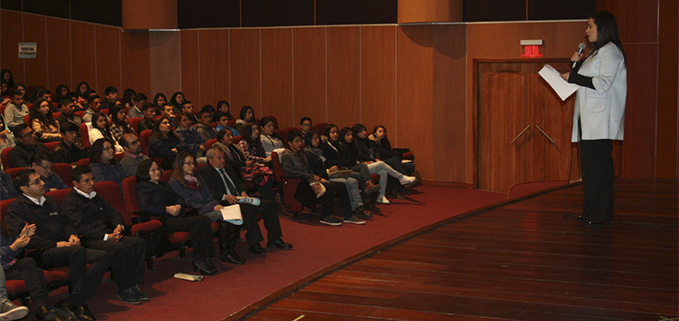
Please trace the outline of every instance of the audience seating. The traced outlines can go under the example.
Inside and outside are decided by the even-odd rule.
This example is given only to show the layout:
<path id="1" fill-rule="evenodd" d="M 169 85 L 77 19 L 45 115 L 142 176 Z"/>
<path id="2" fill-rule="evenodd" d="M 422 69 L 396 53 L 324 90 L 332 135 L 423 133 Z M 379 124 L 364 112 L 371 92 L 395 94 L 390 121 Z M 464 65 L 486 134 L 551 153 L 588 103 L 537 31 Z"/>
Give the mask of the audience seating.
<path id="1" fill-rule="evenodd" d="M 128 122 L 129 122 L 131 128 L 136 132 L 137 132 L 138 128 L 138 124 L 145 118 L 143 117 L 135 117 L 133 118 L 129 118 Z"/>
<path id="2" fill-rule="evenodd" d="M 217 142 L 217 140 L 215 137 L 214 139 L 210 139 L 206 141 L 205 145 L 205 149 L 208 150 L 212 147 L 213 144 Z"/>
<path id="3" fill-rule="evenodd" d="M 150 137 L 152 134 L 152 130 L 145 130 L 139 133 L 139 138 L 142 148 L 143 153 L 146 155 L 150 154 L 148 150 Z"/>
<path id="4" fill-rule="evenodd" d="M 84 159 L 80 159 L 77 163 L 78 166 L 88 166 L 88 168 L 91 162 L 91 159 L 89 158 L 82 158 Z"/>
<path id="5" fill-rule="evenodd" d="M 90 141 L 89 138 L 89 129 L 92 123 L 88 122 L 82 122 L 80 126 L 80 131 L 83 147 L 87 148 L 91 147 Z"/>
<path id="6" fill-rule="evenodd" d="M 52 171 L 56 174 L 70 187 L 72 186 L 72 182 L 71 175 L 72 167 L 70 164 L 66 163 L 54 163 L 52 167 Z"/>
<path id="7" fill-rule="evenodd" d="M 54 119 L 58 119 L 60 117 L 61 113 L 62 112 L 53 112 L 52 115 Z"/>
<path id="8" fill-rule="evenodd" d="M 323 122 L 319 123 L 318 123 L 313 126 L 314 130 L 320 135 L 324 135 L 325 133 L 326 128 L 329 123 Z"/>
<path id="9" fill-rule="evenodd" d="M 86 111 L 84 110 L 80 111 L 76 111 L 73 113 L 81 118 L 85 115 Z"/>
<path id="10" fill-rule="evenodd" d="M 293 219 L 299 219 L 298 215 L 304 208 L 303 204 L 296 200 L 294 197 L 297 187 L 302 182 L 300 178 L 287 177 L 283 169 L 278 152 L 274 151 L 271 156 L 273 165 L 273 170 L 278 190 L 280 194 L 280 198 L 285 210 L 293 214 Z"/>
<path id="11" fill-rule="evenodd" d="M 5 105 L 0 105 L 0 114 L 2 114 L 4 116 L 5 111 L 7 107 L 6 103 Z"/>
<path id="12" fill-rule="evenodd" d="M 58 144 L 59 146 L 60 141 L 56 141 L 54 142 L 45 142 L 44 145 L 48 148 L 51 153 Z"/>
<path id="13" fill-rule="evenodd" d="M 233 145 L 236 145 L 241 141 L 242 137 L 242 136 L 238 135 L 240 136 L 234 136 L 232 142 Z"/>
<path id="14" fill-rule="evenodd" d="M 13 178 L 15 177 L 17 173 L 25 169 L 24 167 L 17 167 L 13 168 L 10 168 L 3 170 Z"/>
<path id="15" fill-rule="evenodd" d="M 30 115 L 31 117 L 30 113 L 24 116 L 24 122 L 27 126 L 31 127 L 30 120 Z"/>

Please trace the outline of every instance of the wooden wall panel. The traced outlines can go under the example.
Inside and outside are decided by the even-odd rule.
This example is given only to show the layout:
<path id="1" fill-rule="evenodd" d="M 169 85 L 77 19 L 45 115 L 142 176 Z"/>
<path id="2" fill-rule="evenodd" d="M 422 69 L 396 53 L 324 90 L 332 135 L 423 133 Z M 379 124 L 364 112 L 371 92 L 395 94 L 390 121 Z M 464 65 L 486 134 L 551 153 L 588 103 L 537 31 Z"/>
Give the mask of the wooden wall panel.
<path id="1" fill-rule="evenodd" d="M 205 105 L 210 104 L 215 106 L 218 100 L 225 99 L 229 92 L 229 88 L 230 84 L 229 79 L 229 30 L 201 30 L 199 33 L 199 51 L 200 55 L 199 59 L 200 67 L 200 98 L 194 101 L 194 111 L 198 111 Z"/>
<path id="2" fill-rule="evenodd" d="M 29 14 L 24 14 L 24 42 L 36 42 L 38 50 L 37 59 L 26 59 L 25 64 L 25 83 L 32 85 L 41 85 L 49 88 L 50 84 L 48 82 L 48 59 L 47 50 L 48 41 L 46 37 L 46 24 L 45 17 Z"/>
<path id="3" fill-rule="evenodd" d="M 361 31 L 361 114 L 360 119 L 363 124 L 370 128 L 381 124 L 386 127 L 392 143 L 396 144 L 396 36 L 397 26 L 362 26 Z M 337 124 L 341 126 L 350 124 Z"/>
<path id="4" fill-rule="evenodd" d="M 146 93 L 150 93 L 150 74 L 149 67 L 150 63 L 149 46 L 149 35 L 147 31 L 132 31 L 128 32 L 121 32 L 121 51 L 122 73 L 122 84 L 121 88 L 132 88 L 137 92 Z"/>
<path id="5" fill-rule="evenodd" d="M 181 71 L 178 67 L 181 66 L 181 32 L 176 31 L 174 32 L 158 31 L 160 32 L 149 32 L 150 52 L 150 68 L 151 89 L 149 99 L 153 99 L 156 93 L 162 92 L 169 100 L 174 93 L 181 90 L 182 86 Z"/>
<path id="6" fill-rule="evenodd" d="M 660 0 L 659 42 L 659 60 L 658 109 L 658 124 L 656 166 L 656 177 L 667 178 L 679 178 L 679 114 L 677 108 L 678 104 L 679 78 L 679 36 L 679 2 L 672 0 Z"/>
<path id="7" fill-rule="evenodd" d="M 445 182 L 464 182 L 467 168 L 466 147 L 467 137 L 467 127 L 474 125 L 466 123 L 466 84 L 463 76 L 466 71 L 466 25 L 453 25 L 451 26 L 435 26 L 433 32 L 433 81 L 434 85 L 433 94 L 433 166 L 436 170 L 435 180 Z"/>
<path id="8" fill-rule="evenodd" d="M 94 24 L 71 21 L 71 34 L 72 62 L 71 66 L 73 82 L 69 87 L 73 91 L 75 91 L 75 86 L 81 82 L 87 82 L 93 90 L 96 86 L 96 48 L 94 30 Z"/>
<path id="9" fill-rule="evenodd" d="M 194 107 L 200 104 L 200 78 L 199 31 L 195 30 L 185 30 L 181 32 L 181 68 L 182 90 L 187 100 L 194 102 Z M 167 97 L 169 101 L 174 93 L 170 93 Z"/>
<path id="10" fill-rule="evenodd" d="M 262 117 L 261 97 L 260 60 L 260 29 L 235 29 L 230 31 L 230 38 L 231 44 L 230 48 L 231 84 L 231 104 L 234 110 L 239 112 L 243 105 L 249 105 L 253 107 L 257 119 Z"/>
<path id="11" fill-rule="evenodd" d="M 276 116 L 280 128 L 292 127 L 296 123 L 293 117 L 293 106 L 292 53 L 292 28 L 276 28 L 274 29 L 262 29 L 261 37 L 262 73 L 262 116 L 272 115 Z"/>
<path id="12" fill-rule="evenodd" d="M 95 25 L 96 53 L 96 66 L 97 73 L 96 84 L 90 84 L 103 97 L 106 86 L 115 86 L 119 91 L 120 95 L 124 89 L 122 89 L 121 70 L 120 37 L 121 30 L 117 28 L 99 25 Z"/>
<path id="13" fill-rule="evenodd" d="M 607 0 L 596 0 L 596 11 L 607 10 L 614 14 L 616 18 L 619 30 L 620 37 L 623 43 L 634 42 L 657 42 L 658 24 L 658 0 L 629 0 L 625 1 Z"/>
<path id="14" fill-rule="evenodd" d="M 655 138 L 657 125 L 656 120 L 657 96 L 655 95 L 657 88 L 657 69 L 648 67 L 657 65 L 657 44 L 626 44 L 624 48 L 626 53 L 628 72 L 628 82 L 627 103 L 625 113 L 625 135 L 623 145 L 622 174 L 626 177 L 633 178 L 642 178 L 655 177 Z M 634 81 L 640 79 L 644 81 Z"/>
<path id="15" fill-rule="evenodd" d="M 433 26 L 400 26 L 398 30 L 397 47 L 397 121 L 396 130 L 392 130 L 390 136 L 394 147 L 409 147 L 417 157 L 417 168 L 422 175 L 422 179 L 430 181 L 434 180 L 433 157 L 433 96 L 433 65 L 432 40 Z"/>
<path id="16" fill-rule="evenodd" d="M 316 27 L 314 28 L 293 28 L 293 42 L 294 102 L 293 119 L 297 125 L 301 117 L 310 117 L 316 122 L 327 120 L 326 91 L 325 39 L 325 27 Z"/>
<path id="17" fill-rule="evenodd" d="M 62 19 L 47 18 L 46 22 L 47 30 L 48 48 L 46 48 L 48 56 L 49 89 L 54 93 L 58 85 L 63 84 L 67 85 L 69 89 L 74 90 L 71 68 L 71 59 L 70 32 L 70 22 Z"/>
<path id="18" fill-rule="evenodd" d="M 327 28 L 327 60 L 328 116 L 326 121 L 338 124 L 347 125 L 361 122 L 360 113 L 361 76 L 360 45 L 360 27 L 335 27 L 333 28 Z M 316 122 L 321 122 L 319 118 Z"/>
<path id="19" fill-rule="evenodd" d="M 2 45 L 3 43 L 2 54 L 0 57 L 0 65 L 2 69 L 9 69 L 12 73 L 14 81 L 18 83 L 25 83 L 24 64 L 23 59 L 18 59 L 18 43 L 23 42 L 22 33 L 22 17 L 21 13 L 5 10 L 1 10 L 1 21 L 0 25 L 3 32 L 0 32 L 0 37 L 2 37 Z"/>

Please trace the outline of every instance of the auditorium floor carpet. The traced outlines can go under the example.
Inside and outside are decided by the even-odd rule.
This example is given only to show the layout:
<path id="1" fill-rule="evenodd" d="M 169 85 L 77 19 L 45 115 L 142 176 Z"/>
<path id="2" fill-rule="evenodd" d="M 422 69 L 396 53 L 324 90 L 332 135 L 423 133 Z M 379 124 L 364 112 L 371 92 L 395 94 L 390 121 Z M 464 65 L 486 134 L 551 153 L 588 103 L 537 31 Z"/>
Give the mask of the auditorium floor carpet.
<path id="1" fill-rule="evenodd" d="M 266 255 L 258 256 L 248 252 L 246 243 L 239 243 L 236 251 L 248 260 L 245 265 L 239 266 L 223 263 L 213 258 L 220 271 L 217 275 L 206 277 L 203 283 L 185 281 L 173 278 L 175 272 L 192 272 L 191 251 L 187 251 L 188 260 L 178 259 L 178 252 L 171 252 L 155 261 L 155 271 L 146 271 L 146 281 L 142 288 L 152 300 L 136 306 L 123 303 L 115 298 L 116 284 L 110 281 L 103 282 L 94 299 L 89 301 L 90 308 L 100 320 L 223 320 L 282 289 L 340 262 L 344 262 L 375 247 L 432 224 L 478 209 L 504 201 L 507 197 L 502 193 L 456 188 L 421 186 L 415 188 L 419 193 L 405 200 L 397 199 L 390 205 L 383 205 L 381 214 L 376 215 L 364 225 L 345 224 L 339 228 L 319 224 L 317 215 L 303 214 L 304 222 L 296 222 L 280 216 L 285 241 L 294 245 L 293 251 L 269 250 Z M 51 293 L 53 303 L 64 296 L 65 287 Z"/>

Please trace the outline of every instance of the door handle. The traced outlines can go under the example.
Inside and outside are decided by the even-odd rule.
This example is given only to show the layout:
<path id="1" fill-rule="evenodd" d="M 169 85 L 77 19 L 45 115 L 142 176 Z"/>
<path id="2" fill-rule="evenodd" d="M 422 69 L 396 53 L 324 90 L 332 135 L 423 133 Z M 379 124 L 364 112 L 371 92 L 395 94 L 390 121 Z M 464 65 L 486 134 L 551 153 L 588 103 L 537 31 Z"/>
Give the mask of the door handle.
<path id="1" fill-rule="evenodd" d="M 536 124 L 535 126 L 539 131 L 542 134 L 550 141 L 553 145 L 558 146 L 554 140 L 542 129 Z"/>
<path id="2" fill-rule="evenodd" d="M 528 125 L 526 128 L 513 139 L 510 144 L 512 144 L 520 138 L 521 136 L 525 134 L 528 129 L 530 129 L 531 125 Z"/>

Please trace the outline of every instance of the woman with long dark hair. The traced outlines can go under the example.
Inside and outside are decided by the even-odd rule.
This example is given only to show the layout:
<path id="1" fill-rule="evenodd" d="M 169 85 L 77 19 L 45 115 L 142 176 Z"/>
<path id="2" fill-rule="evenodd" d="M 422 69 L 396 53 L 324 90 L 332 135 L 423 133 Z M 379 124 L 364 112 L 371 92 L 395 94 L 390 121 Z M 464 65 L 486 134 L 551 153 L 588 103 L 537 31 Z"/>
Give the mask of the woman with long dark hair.
<path id="1" fill-rule="evenodd" d="M 180 152 L 176 158 L 173 170 L 172 177 L 169 182 L 169 186 L 179 195 L 185 200 L 187 206 L 194 209 L 197 215 L 207 216 L 211 222 L 219 222 L 219 232 L 220 244 L 225 245 L 220 247 L 220 259 L 241 265 L 245 260 L 236 253 L 233 249 L 232 242 L 236 242 L 240 233 L 240 229 L 238 226 L 243 224 L 243 220 L 237 221 L 233 220 L 225 221 L 222 217 L 221 209 L 223 208 L 219 201 L 215 200 L 208 188 L 204 179 L 197 173 L 195 157 L 187 152 Z"/>
<path id="2" fill-rule="evenodd" d="M 193 250 L 193 261 L 194 271 L 199 272 L 204 275 L 214 275 L 217 271 L 210 259 L 214 254 L 211 225 L 210 219 L 206 216 L 188 216 L 186 202 L 167 183 L 161 180 L 162 170 L 155 161 L 148 159 L 141 162 L 137 169 L 136 180 L 138 184 L 135 190 L 140 211 L 143 216 L 158 218 L 164 225 L 167 233 L 188 232 Z"/>
<path id="3" fill-rule="evenodd" d="M 150 157 L 160 157 L 164 159 L 161 165 L 162 169 L 172 169 L 177 154 L 182 151 L 192 151 L 188 145 L 184 143 L 174 134 L 169 117 L 162 116 L 155 121 L 152 135 L 149 140 L 149 145 L 148 149 Z"/>
<path id="4" fill-rule="evenodd" d="M 102 138 L 105 138 L 112 142 L 114 146 L 116 152 L 123 152 L 123 149 L 113 137 L 108 121 L 108 117 L 103 113 L 98 111 L 92 115 L 92 121 L 89 128 L 89 138 L 90 144 L 94 144 L 94 142 Z"/>
<path id="5" fill-rule="evenodd" d="M 56 88 L 56 89 L 54 93 L 55 97 L 54 97 L 53 101 L 58 103 L 59 102 L 64 99 L 67 99 L 70 92 L 70 90 L 67 86 L 63 84 L 59 84 Z"/>
<path id="6" fill-rule="evenodd" d="M 181 92 L 175 92 L 172 96 L 169 103 L 173 106 L 175 115 L 176 114 L 178 114 L 182 112 L 182 105 L 186 100 L 185 95 Z"/>
<path id="7" fill-rule="evenodd" d="M 87 92 L 91 90 L 89 84 L 86 82 L 80 82 L 76 87 L 75 94 L 76 92 L 77 98 L 77 102 L 81 104 L 87 103 Z"/>
<path id="8" fill-rule="evenodd" d="M 258 163 L 267 163 L 271 161 L 271 155 L 267 156 L 263 146 L 260 139 L 260 133 L 259 126 L 255 124 L 249 124 L 244 127 L 242 132 L 242 138 L 238 145 L 241 150 L 248 160 L 254 161 Z"/>
<path id="9" fill-rule="evenodd" d="M 60 141 L 62 137 L 60 131 L 60 124 L 53 116 L 51 112 L 51 107 L 49 101 L 41 99 L 37 99 L 33 106 L 30 117 L 29 117 L 31 126 L 39 140 L 43 142 Z"/>
<path id="10" fill-rule="evenodd" d="M 582 61 L 583 55 L 576 52 L 571 58 L 575 65 L 571 72 L 561 75 L 566 81 L 582 86 L 577 90 L 573 120 L 572 142 L 580 142 L 582 162 L 583 196 L 583 213 L 578 218 L 586 227 L 598 229 L 606 227 L 613 219 L 614 203 L 613 187 L 614 175 L 614 166 L 612 156 L 612 140 L 623 140 L 624 132 L 624 119 L 627 89 L 627 78 L 626 57 L 618 33 L 617 23 L 614 15 L 606 11 L 594 13 L 587 22 L 586 35 L 591 46 L 590 51 Z"/>
<path id="11" fill-rule="evenodd" d="M 136 134 L 135 130 L 130 126 L 128 116 L 125 112 L 125 108 L 119 104 L 115 104 L 110 108 L 109 113 L 112 119 L 111 124 L 111 134 L 113 138 L 116 142 L 120 141 L 123 134 L 128 133 Z"/>
<path id="12" fill-rule="evenodd" d="M 107 181 L 112 181 L 116 183 L 120 186 L 122 186 L 122 181 L 127 175 L 125 174 L 121 164 L 115 159 L 115 150 L 111 141 L 105 138 L 101 138 L 94 142 L 90 150 L 90 168 L 94 174 L 94 179 L 96 182 Z"/>
<path id="13" fill-rule="evenodd" d="M 250 106 L 246 105 L 244 106 L 243 106 L 239 114 L 240 119 L 237 120 L 234 126 L 235 130 L 242 135 L 243 135 L 243 129 L 246 125 L 255 123 L 255 116 L 254 109 Z"/>
<path id="14" fill-rule="evenodd" d="M 124 107 L 129 108 L 127 109 L 134 107 L 133 98 L 135 97 L 136 93 L 135 89 L 128 88 L 124 90 L 122 103 L 124 104 Z"/>

